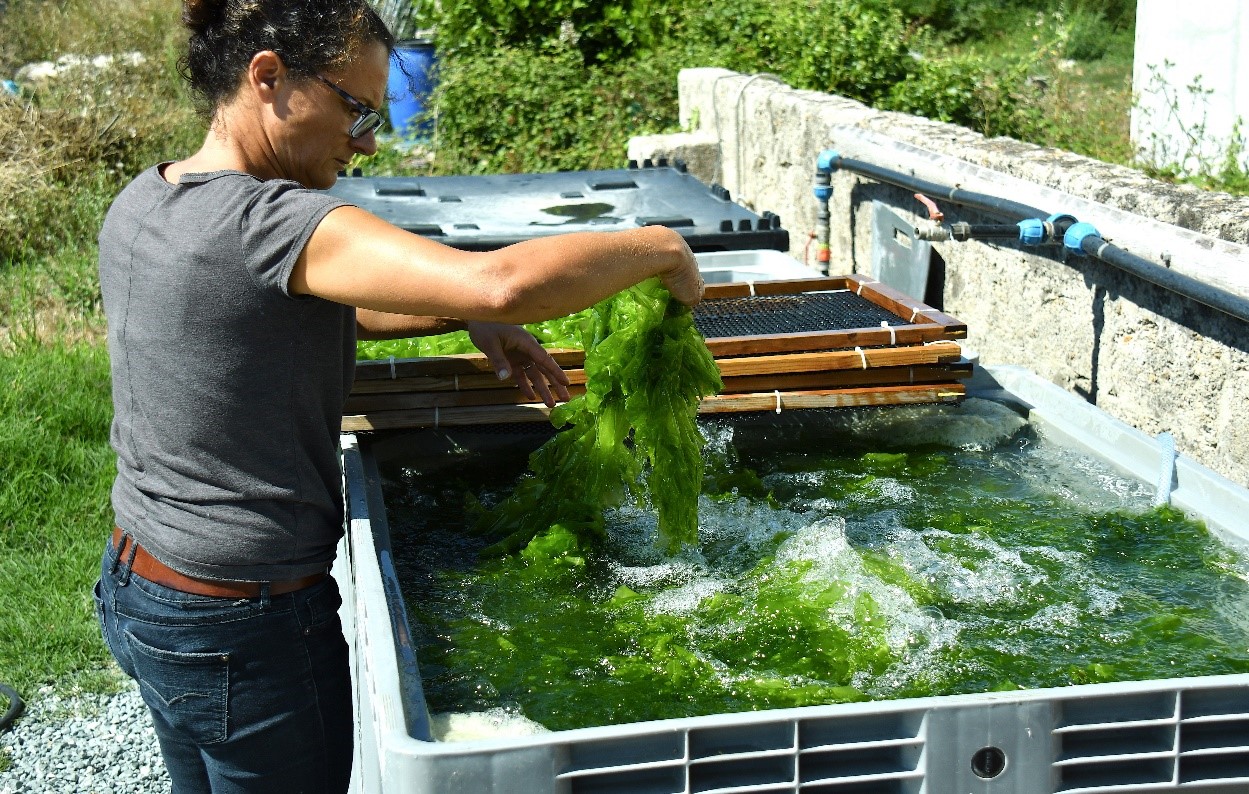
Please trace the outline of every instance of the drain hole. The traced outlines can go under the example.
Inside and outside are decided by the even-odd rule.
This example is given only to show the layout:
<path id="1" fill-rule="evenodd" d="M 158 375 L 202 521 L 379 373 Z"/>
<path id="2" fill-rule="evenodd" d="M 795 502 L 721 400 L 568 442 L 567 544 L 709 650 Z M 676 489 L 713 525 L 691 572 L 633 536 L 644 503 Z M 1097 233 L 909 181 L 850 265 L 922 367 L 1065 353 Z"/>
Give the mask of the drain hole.
<path id="1" fill-rule="evenodd" d="M 971 767 L 974 774 L 983 779 L 995 778 L 1002 773 L 1006 765 L 1006 755 L 1000 748 L 990 746 L 981 749 L 974 754 L 971 761 Z"/>

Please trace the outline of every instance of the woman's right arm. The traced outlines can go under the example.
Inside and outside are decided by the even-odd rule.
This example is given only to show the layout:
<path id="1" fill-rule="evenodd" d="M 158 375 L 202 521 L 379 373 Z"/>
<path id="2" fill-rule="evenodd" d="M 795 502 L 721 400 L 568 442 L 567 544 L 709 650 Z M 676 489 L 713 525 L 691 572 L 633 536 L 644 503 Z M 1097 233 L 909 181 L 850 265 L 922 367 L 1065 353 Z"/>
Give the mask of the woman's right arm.
<path id="1" fill-rule="evenodd" d="M 671 228 L 652 226 L 615 232 L 584 232 L 534 239 L 489 252 L 460 251 L 396 227 L 356 207 L 341 207 L 330 212 L 319 224 L 296 263 L 288 284 L 292 293 L 316 295 L 332 301 L 381 312 L 521 324 L 568 315 L 647 278 L 658 275 L 678 301 L 692 305 L 701 299 L 703 285 L 695 260 L 683 238 Z"/>

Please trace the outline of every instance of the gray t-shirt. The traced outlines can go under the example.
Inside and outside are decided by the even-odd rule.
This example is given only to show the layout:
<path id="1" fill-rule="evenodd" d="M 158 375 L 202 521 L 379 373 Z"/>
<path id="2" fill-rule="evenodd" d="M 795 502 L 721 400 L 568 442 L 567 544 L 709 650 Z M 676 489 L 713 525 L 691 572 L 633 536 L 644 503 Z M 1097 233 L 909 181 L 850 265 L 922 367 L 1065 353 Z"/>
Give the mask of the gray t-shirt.
<path id="1" fill-rule="evenodd" d="M 288 292 L 288 279 L 297 257 L 324 215 L 345 203 L 287 180 L 263 180 L 235 171 L 183 175 L 178 185 L 166 183 L 155 166 L 141 174 L 114 200 L 99 234 L 99 264 L 112 373 L 114 412 L 111 441 L 118 458 L 112 500 L 118 524 L 168 567 L 201 578 L 260 581 L 296 578 L 327 568 L 342 532 L 343 510 L 337 451 L 342 408 L 354 377 L 355 310 L 348 306 Z"/>

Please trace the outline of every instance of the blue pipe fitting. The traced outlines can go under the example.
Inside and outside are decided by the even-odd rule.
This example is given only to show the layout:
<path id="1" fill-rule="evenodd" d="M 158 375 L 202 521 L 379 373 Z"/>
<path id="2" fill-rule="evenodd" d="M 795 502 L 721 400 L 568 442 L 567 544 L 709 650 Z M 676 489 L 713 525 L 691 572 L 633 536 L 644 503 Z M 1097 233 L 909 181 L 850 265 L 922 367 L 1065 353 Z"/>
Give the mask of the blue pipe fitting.
<path id="1" fill-rule="evenodd" d="M 1034 246 L 1039 245 L 1046 241 L 1047 237 L 1046 223 L 1038 219 L 1025 219 L 1017 224 L 1020 231 L 1019 235 L 1019 239 L 1022 244 L 1030 246 Z"/>
<path id="2" fill-rule="evenodd" d="M 1064 236 L 1064 245 L 1070 251 L 1078 255 L 1084 255 L 1083 246 L 1084 240 L 1089 237 L 1099 237 L 1101 236 L 1097 229 L 1091 224 L 1086 222 L 1079 222 L 1072 225 L 1066 232 Z"/>
<path id="3" fill-rule="evenodd" d="M 840 160 L 840 156 L 835 150 L 825 150 L 820 153 L 817 162 L 816 179 L 813 192 L 818 201 L 824 206 L 832 197 L 831 174 L 834 169 L 836 162 Z"/>

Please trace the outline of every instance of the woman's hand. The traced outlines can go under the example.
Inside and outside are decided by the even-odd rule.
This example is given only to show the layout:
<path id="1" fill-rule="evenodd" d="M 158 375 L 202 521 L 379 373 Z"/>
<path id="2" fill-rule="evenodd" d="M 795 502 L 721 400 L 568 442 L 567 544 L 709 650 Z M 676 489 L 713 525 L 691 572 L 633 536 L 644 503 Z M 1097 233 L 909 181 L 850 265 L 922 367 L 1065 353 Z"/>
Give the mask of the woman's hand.
<path id="1" fill-rule="evenodd" d="M 680 264 L 661 275 L 661 279 L 673 298 L 681 303 L 692 306 L 700 302 L 703 296 L 705 285 L 694 255 L 680 234 L 675 234 L 679 253 Z"/>
<path id="2" fill-rule="evenodd" d="M 569 401 L 568 377 L 549 354 L 530 333 L 520 326 L 489 322 L 471 321 L 466 324 L 471 341 L 487 358 L 501 381 L 511 376 L 525 397 L 531 400 L 541 399 L 548 407 L 554 407 L 557 401 Z"/>

